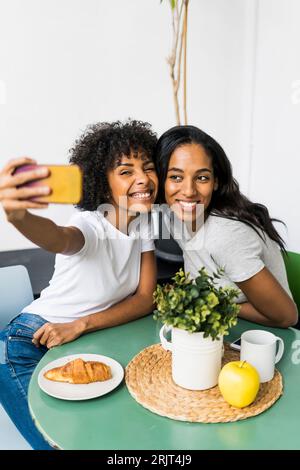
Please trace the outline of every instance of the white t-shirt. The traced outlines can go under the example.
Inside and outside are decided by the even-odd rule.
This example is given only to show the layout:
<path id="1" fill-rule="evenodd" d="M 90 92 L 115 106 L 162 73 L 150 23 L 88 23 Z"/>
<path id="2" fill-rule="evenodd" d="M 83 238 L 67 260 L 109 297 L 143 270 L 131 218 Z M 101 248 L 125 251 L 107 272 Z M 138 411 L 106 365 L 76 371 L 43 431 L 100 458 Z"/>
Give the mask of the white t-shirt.
<path id="1" fill-rule="evenodd" d="M 203 266 L 210 275 L 217 272 L 218 268 L 224 268 L 224 275 L 219 279 L 215 279 L 217 286 L 229 286 L 238 289 L 235 283 L 247 280 L 266 267 L 292 298 L 289 287 L 284 262 L 278 244 L 274 241 L 264 232 L 258 229 L 263 239 L 256 233 L 254 229 L 242 222 L 212 215 L 208 216 L 207 220 L 192 238 L 184 227 L 177 231 L 177 236 L 174 232 L 168 218 L 169 212 L 166 212 L 164 217 L 165 223 L 183 251 L 185 272 L 189 272 L 192 278 L 197 278 L 199 269 Z M 240 295 L 236 301 L 240 303 L 248 301 L 246 297 L 240 290 Z M 181 232 L 181 239 L 176 238 Z"/>
<path id="2" fill-rule="evenodd" d="M 89 314 L 102 311 L 132 295 L 138 287 L 140 276 L 141 252 L 154 250 L 154 243 L 149 237 L 149 226 L 147 220 L 147 215 L 140 216 L 131 223 L 129 229 L 129 235 L 122 233 L 106 219 L 100 211 L 84 211 L 73 215 L 69 221 L 68 225 L 77 227 L 84 235 L 85 243 L 80 251 L 72 255 L 57 254 L 55 264 L 55 271 L 48 287 L 43 290 L 40 297 L 24 308 L 23 312 L 36 314 L 51 322 L 69 322 Z"/>

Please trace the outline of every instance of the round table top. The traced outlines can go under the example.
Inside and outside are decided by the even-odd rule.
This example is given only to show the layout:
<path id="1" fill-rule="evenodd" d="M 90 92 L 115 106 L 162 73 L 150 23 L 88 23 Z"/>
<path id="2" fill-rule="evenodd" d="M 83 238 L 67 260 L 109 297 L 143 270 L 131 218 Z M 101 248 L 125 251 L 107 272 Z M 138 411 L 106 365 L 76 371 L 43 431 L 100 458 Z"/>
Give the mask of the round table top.
<path id="1" fill-rule="evenodd" d="M 38 365 L 31 379 L 29 390 L 29 405 L 31 413 L 37 426 L 47 440 L 61 449 L 75 450 L 82 449 L 130 450 L 134 449 L 169 450 L 215 449 L 300 449 L 299 423 L 300 419 L 300 331 L 290 328 L 285 330 L 265 327 L 242 320 L 232 330 L 226 340 L 231 341 L 239 337 L 243 331 L 251 329 L 262 329 L 269 330 L 284 340 L 285 346 L 284 356 L 276 366 L 282 374 L 284 386 L 283 395 L 270 409 L 255 417 L 231 423 L 208 424 L 177 421 L 154 414 L 137 403 L 129 393 L 124 381 L 112 392 L 95 399 L 80 401 L 70 401 L 53 398 L 45 393 L 39 388 L 37 380 L 39 372 L 46 364 L 63 356 L 79 353 L 92 353 L 108 356 L 118 361 L 124 368 L 136 354 L 149 345 L 159 342 L 159 330 L 161 325 L 153 320 L 152 316 L 148 316 L 120 326 L 102 330 L 82 336 L 75 341 L 49 350 Z"/>

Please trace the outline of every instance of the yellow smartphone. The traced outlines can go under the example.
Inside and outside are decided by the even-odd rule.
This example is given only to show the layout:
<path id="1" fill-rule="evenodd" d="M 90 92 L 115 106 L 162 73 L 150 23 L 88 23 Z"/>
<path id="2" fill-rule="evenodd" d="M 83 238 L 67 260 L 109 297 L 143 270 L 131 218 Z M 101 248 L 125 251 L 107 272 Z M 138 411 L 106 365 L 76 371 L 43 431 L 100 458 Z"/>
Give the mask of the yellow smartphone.
<path id="1" fill-rule="evenodd" d="M 27 182 L 19 186 L 20 187 L 29 186 L 27 187 L 45 186 L 49 186 L 52 192 L 48 195 L 35 197 L 30 199 L 39 202 L 53 203 L 68 204 L 78 204 L 82 198 L 82 194 L 83 178 L 81 169 L 76 165 L 38 165 L 26 164 L 16 168 L 14 175 L 24 171 L 29 171 L 37 169 L 39 167 L 46 167 L 49 169 L 50 173 L 48 177 Z"/>

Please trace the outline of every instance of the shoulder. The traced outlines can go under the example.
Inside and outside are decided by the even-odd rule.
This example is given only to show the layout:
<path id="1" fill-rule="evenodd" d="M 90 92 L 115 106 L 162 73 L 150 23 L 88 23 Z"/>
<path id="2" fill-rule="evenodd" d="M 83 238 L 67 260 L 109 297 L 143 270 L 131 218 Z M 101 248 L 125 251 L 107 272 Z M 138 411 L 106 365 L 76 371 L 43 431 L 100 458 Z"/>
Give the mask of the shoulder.
<path id="1" fill-rule="evenodd" d="M 235 219 L 230 219 L 223 217 L 212 215 L 210 215 L 205 224 L 206 229 L 211 232 L 222 233 L 224 237 L 225 235 L 229 236 L 248 237 L 260 238 L 259 233 L 263 232 L 259 228 L 255 229 L 248 224 L 242 221 Z"/>
<path id="2" fill-rule="evenodd" d="M 209 226 L 222 229 L 233 231 L 241 230 L 250 228 L 248 225 L 241 221 L 237 219 L 233 218 L 229 218 L 212 214 L 210 214 L 206 222 Z"/>
<path id="3" fill-rule="evenodd" d="M 154 242 L 153 237 L 154 239 L 155 225 L 155 220 L 150 212 L 145 214 L 141 214 L 138 221 L 138 228 L 139 236 L 141 240 L 141 248 L 142 252 L 147 251 L 152 251 L 155 249 Z"/>
<path id="4" fill-rule="evenodd" d="M 89 222 L 93 216 L 93 212 L 89 211 L 82 211 L 77 209 L 71 216 L 69 220 L 69 224 L 72 222 L 83 221 L 89 223 Z"/>
<path id="5" fill-rule="evenodd" d="M 69 221 L 69 226 L 73 222 L 84 223 L 82 224 L 88 225 L 94 227 L 103 227 L 104 225 L 103 220 L 104 216 L 102 214 L 97 211 L 76 211 L 72 216 Z"/>
<path id="6" fill-rule="evenodd" d="M 234 219 L 229 219 L 222 217 L 210 215 L 206 223 L 205 222 L 206 238 L 208 242 L 212 247 L 214 251 L 219 249 L 224 250 L 224 248 L 229 250 L 238 251 L 245 249 L 254 249 L 259 251 L 262 249 L 263 239 L 265 238 L 265 234 L 259 229 L 255 229 L 244 222 Z"/>
<path id="7" fill-rule="evenodd" d="M 263 254 L 263 250 L 265 234 L 260 229 L 255 229 L 243 222 L 214 216 L 212 220 L 208 220 L 211 224 L 210 233 L 206 233 L 206 238 L 210 254 L 217 266 L 223 269 L 227 278 L 234 282 L 241 282 L 248 279 L 258 273 L 264 267 Z"/>
<path id="8" fill-rule="evenodd" d="M 73 226 L 79 229 L 83 234 L 87 243 L 95 242 L 98 238 L 103 238 L 105 232 L 104 228 L 103 219 L 102 221 L 103 216 L 98 214 L 97 211 L 76 211 L 71 217 L 68 222 L 68 226 Z"/>

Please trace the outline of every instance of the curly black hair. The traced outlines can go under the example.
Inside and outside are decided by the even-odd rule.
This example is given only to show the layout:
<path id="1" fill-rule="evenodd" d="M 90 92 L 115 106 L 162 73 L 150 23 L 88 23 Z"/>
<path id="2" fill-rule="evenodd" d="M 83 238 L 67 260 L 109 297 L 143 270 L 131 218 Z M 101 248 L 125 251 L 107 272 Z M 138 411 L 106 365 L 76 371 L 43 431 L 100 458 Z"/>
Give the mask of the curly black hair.
<path id="1" fill-rule="evenodd" d="M 110 198 L 110 190 L 107 178 L 107 174 L 108 170 L 115 168 L 121 160 L 122 156 L 128 157 L 141 155 L 141 158 L 153 160 L 154 151 L 157 141 L 157 135 L 153 132 L 150 123 L 129 119 L 125 122 L 117 121 L 112 123 L 104 122 L 89 125 L 82 136 L 76 141 L 74 147 L 70 149 L 71 156 L 70 161 L 71 164 L 76 164 L 82 169 L 83 175 L 83 197 L 77 207 L 83 210 L 95 211 L 100 204 L 107 203 Z"/>

